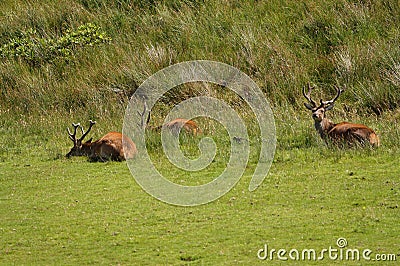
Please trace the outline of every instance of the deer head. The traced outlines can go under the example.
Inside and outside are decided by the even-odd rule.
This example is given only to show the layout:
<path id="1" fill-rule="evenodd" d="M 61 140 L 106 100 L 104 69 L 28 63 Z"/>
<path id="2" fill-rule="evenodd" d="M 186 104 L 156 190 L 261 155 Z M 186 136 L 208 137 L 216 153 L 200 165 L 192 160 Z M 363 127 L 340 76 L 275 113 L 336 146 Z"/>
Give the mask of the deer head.
<path id="1" fill-rule="evenodd" d="M 304 104 L 307 109 L 311 111 L 312 111 L 312 116 L 315 122 L 321 122 L 325 117 L 325 112 L 331 110 L 334 106 L 335 102 L 344 90 L 335 86 L 335 88 L 337 92 L 336 96 L 332 99 L 327 101 L 323 101 L 321 98 L 319 106 L 315 101 L 313 101 L 311 97 L 311 94 L 312 90 L 316 87 L 311 87 L 310 83 L 308 83 L 308 91 L 306 94 L 306 90 L 304 86 L 303 89 L 303 94 L 304 96 L 308 101 L 309 102 Z"/>
<path id="2" fill-rule="evenodd" d="M 66 156 L 68 158 L 72 156 L 81 156 L 86 155 L 86 150 L 82 147 L 86 146 L 90 146 L 92 139 L 92 138 L 87 141 L 84 143 L 82 143 L 83 140 L 90 131 L 92 127 L 96 122 L 91 120 L 90 119 L 90 124 L 88 130 L 85 132 L 82 126 L 78 123 L 77 124 L 71 123 L 74 128 L 74 132 L 72 134 L 69 129 L 70 128 L 67 128 L 68 134 L 70 139 L 73 141 L 74 145 Z M 80 128 L 82 132 L 82 136 L 78 139 L 76 137 L 77 130 L 78 126 Z"/>

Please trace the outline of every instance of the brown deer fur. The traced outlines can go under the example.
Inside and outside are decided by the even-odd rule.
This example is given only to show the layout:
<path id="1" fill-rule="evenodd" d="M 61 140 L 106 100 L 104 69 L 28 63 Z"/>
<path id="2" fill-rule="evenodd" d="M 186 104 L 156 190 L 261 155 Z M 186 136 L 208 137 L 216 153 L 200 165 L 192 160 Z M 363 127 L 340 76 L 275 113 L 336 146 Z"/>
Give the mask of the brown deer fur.
<path id="1" fill-rule="evenodd" d="M 311 98 L 311 92 L 313 88 L 308 84 L 309 91 L 306 95 L 304 87 L 303 89 L 303 95 L 309 101 L 305 104 L 306 108 L 312 111 L 312 116 L 314 120 L 314 124 L 317 131 L 325 141 L 330 141 L 335 144 L 346 144 L 351 146 L 357 143 L 362 145 L 369 144 L 373 146 L 379 146 L 380 142 L 378 137 L 372 129 L 364 125 L 346 122 L 342 122 L 337 124 L 326 118 L 325 113 L 333 108 L 334 103 L 344 90 L 342 89 L 336 88 L 337 94 L 334 99 L 327 101 L 320 100 L 320 105 L 318 106 Z"/>
<path id="2" fill-rule="evenodd" d="M 196 134 L 201 133 L 201 131 L 197 124 L 192 120 L 188 120 L 180 118 L 176 119 L 175 119 L 163 125 L 175 133 L 178 133 L 180 128 L 182 128 L 188 132 L 193 134 L 194 135 L 198 135 Z"/>
<path id="3" fill-rule="evenodd" d="M 86 156 L 92 161 L 99 161 L 114 160 L 119 161 L 133 158 L 137 152 L 136 146 L 132 140 L 126 136 L 118 132 L 110 132 L 105 135 L 101 138 L 93 142 L 92 143 L 92 139 L 82 143 L 83 138 L 85 137 L 95 123 L 96 122 L 90 121 L 90 126 L 87 132 L 84 132 L 82 127 L 78 124 L 73 124 L 74 128 L 74 134 L 71 134 L 68 128 L 68 131 L 70 138 L 74 143 L 74 146 L 66 156 L 66 157 L 77 156 Z M 81 128 L 83 134 L 80 139 L 76 139 L 76 132 L 77 126 Z"/>
<path id="4" fill-rule="evenodd" d="M 151 126 L 148 125 L 151 116 L 151 112 L 149 110 L 146 122 L 145 119 L 147 112 L 147 105 L 148 104 L 144 103 L 144 109 L 142 113 L 138 112 L 141 118 L 141 122 L 140 125 L 142 128 L 146 128 L 154 130 L 160 130 L 163 126 L 170 130 L 175 134 L 178 134 L 182 127 L 185 131 L 194 135 L 200 134 L 203 132 L 202 131 L 199 127 L 195 121 L 186 119 L 178 118 L 166 123 L 163 125 L 155 127 Z"/>

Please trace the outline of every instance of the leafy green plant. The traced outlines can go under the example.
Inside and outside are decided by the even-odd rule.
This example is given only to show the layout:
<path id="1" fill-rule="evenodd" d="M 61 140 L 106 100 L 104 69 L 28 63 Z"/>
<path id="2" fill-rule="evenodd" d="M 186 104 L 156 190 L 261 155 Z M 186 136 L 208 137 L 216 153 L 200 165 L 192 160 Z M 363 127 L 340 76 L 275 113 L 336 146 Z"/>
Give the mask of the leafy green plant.
<path id="1" fill-rule="evenodd" d="M 40 65 L 44 63 L 50 63 L 56 60 L 70 60 L 76 51 L 85 47 L 98 45 L 102 43 L 109 43 L 112 39 L 106 33 L 102 31 L 100 27 L 91 23 L 87 23 L 80 26 L 75 30 L 68 29 L 60 38 L 43 38 L 38 35 L 36 30 L 32 29 L 22 32 L 0 48 L 0 56 L 4 58 L 20 58 L 33 65 Z"/>

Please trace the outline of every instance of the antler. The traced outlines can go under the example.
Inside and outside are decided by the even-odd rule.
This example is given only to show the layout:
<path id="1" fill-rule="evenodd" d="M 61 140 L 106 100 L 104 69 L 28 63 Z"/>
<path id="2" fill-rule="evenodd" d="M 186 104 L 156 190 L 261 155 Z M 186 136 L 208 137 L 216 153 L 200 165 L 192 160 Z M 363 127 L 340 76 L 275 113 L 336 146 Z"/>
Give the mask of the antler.
<path id="1" fill-rule="evenodd" d="M 145 129 L 148 123 L 149 123 L 150 117 L 150 111 L 146 121 L 145 123 L 145 117 L 147 110 L 147 104 L 148 103 L 144 102 L 144 108 L 142 113 L 141 114 L 138 110 L 138 114 L 140 115 L 141 119 L 140 125 L 139 126 L 143 129 Z"/>
<path id="2" fill-rule="evenodd" d="M 74 133 L 72 134 L 67 126 L 67 131 L 70 139 L 75 143 L 76 139 L 76 132 L 78 127 L 81 127 L 79 123 L 75 124 L 76 123 L 72 123 L 72 125 L 74 128 Z"/>
<path id="3" fill-rule="evenodd" d="M 308 81 L 307 87 L 308 85 L 308 91 L 306 95 L 305 89 L 305 85 L 303 88 L 303 96 L 308 100 L 311 105 L 307 104 L 305 104 L 308 109 L 310 109 L 316 107 L 316 102 L 311 99 L 311 95 L 312 89 L 316 88 L 315 87 L 311 87 L 310 83 Z"/>
<path id="4" fill-rule="evenodd" d="M 327 101 L 322 101 L 321 99 L 321 104 L 326 105 L 330 105 L 334 103 L 345 89 L 344 87 L 343 89 L 336 86 L 334 86 L 337 92 L 336 96 L 331 100 Z"/>
<path id="5" fill-rule="evenodd" d="M 89 121 L 90 123 L 88 130 L 85 133 L 82 126 L 80 124 L 79 126 L 81 130 L 83 135 L 81 137 L 79 140 L 80 141 L 82 141 L 90 131 L 93 125 L 97 123 L 96 122 L 91 120 Z"/>

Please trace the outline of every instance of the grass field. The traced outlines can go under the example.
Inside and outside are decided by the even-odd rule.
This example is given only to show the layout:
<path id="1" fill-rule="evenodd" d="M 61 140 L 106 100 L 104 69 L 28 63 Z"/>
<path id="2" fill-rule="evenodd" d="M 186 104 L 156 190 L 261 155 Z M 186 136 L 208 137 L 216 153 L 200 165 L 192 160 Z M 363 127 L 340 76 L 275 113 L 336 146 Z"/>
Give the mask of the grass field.
<path id="1" fill-rule="evenodd" d="M 254 192 L 249 192 L 247 188 L 250 177 L 251 167 L 233 190 L 215 202 L 195 207 L 178 207 L 160 202 L 148 195 L 137 185 L 124 163 L 87 163 L 85 159 L 72 159 L 43 160 L 40 156 L 21 157 L 2 163 L 1 222 L 2 246 L 0 263 L 5 264 L 173 264 L 177 265 L 189 263 L 212 265 L 258 264 L 257 251 L 267 244 L 272 248 L 321 250 L 330 246 L 336 247 L 336 240 L 341 236 L 348 240 L 348 248 L 371 249 L 374 254 L 398 254 L 399 182 L 398 154 L 388 150 L 363 152 L 359 151 L 344 152 L 313 148 L 278 151 L 269 174 L 261 187 Z M 334 263 L 326 256 L 323 262 L 329 264 Z M 200 180 L 204 177 L 198 174 Z"/>
<path id="2" fill-rule="evenodd" d="M 0 6 L 0 215 L 0 265 L 251 265 L 275 263 L 364 265 L 369 264 L 395 265 L 400 259 L 399 225 L 400 179 L 400 63 L 399 2 L 390 0 L 364 1 L 343 0 L 337 1 L 221 1 L 121 1 L 98 0 L 46 1 L 1 1 Z M 158 101 L 152 112 L 151 126 L 158 126 L 174 105 L 193 96 L 211 96 L 227 102 L 244 120 L 250 136 L 250 158 L 243 176 L 234 188 L 218 200 L 195 207 L 183 207 L 166 204 L 147 194 L 137 183 L 124 162 L 91 163 L 85 158 L 64 158 L 71 147 L 65 128 L 77 121 L 87 126 L 89 118 L 98 121 L 90 134 L 95 140 L 111 130 L 121 131 L 126 107 L 130 96 L 144 80 L 157 71 L 176 63 L 196 59 L 214 60 L 234 66 L 248 75 L 260 88 L 270 103 L 275 119 L 277 145 L 273 163 L 262 185 L 252 193 L 248 186 L 258 160 L 260 142 L 258 125 L 241 97 L 210 84 L 189 84 L 173 89 Z M 333 85 L 347 86 L 328 117 L 337 122 L 344 120 L 368 125 L 379 134 L 382 145 L 376 149 L 339 149 L 325 145 L 316 132 L 309 111 L 304 108 L 301 88 L 309 81 L 316 85 L 315 98 L 328 98 L 334 95 Z M 182 136 L 182 151 L 191 158 L 198 156 L 197 143 L 205 136 L 213 137 L 219 149 L 210 167 L 198 172 L 186 172 L 173 166 L 164 155 L 158 134 L 150 133 L 147 148 L 154 163 L 169 180 L 182 185 L 197 185 L 210 182 L 224 170 L 228 161 L 230 144 L 226 132 L 214 121 L 198 118 L 198 122 L 205 134 L 195 137 Z M 348 240 L 345 249 L 371 250 L 370 258 L 375 261 L 330 259 L 326 252 L 323 261 L 280 261 L 277 256 L 278 249 L 295 250 L 315 249 L 318 257 L 323 249 L 336 248 L 339 237 Z M 262 261 L 257 256 L 266 244 L 275 257 Z"/>

